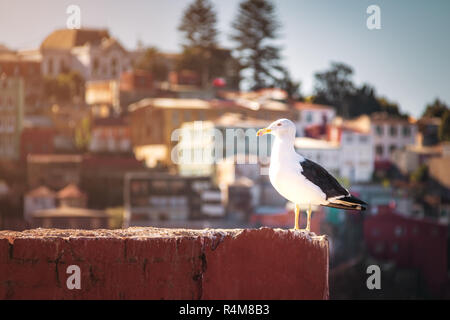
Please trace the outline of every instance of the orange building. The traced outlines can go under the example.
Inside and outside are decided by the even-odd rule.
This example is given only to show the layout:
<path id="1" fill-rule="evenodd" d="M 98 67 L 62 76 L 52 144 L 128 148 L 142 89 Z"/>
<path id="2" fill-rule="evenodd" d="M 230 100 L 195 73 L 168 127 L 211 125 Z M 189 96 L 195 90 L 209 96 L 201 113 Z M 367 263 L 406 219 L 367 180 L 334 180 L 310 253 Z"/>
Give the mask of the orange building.
<path id="1" fill-rule="evenodd" d="M 145 159 L 148 166 L 154 166 L 159 162 L 166 165 L 171 165 L 171 151 L 178 141 L 174 130 L 180 128 L 183 123 L 195 121 L 215 121 L 226 113 L 235 113 L 247 117 L 263 120 L 273 121 L 282 118 L 295 118 L 295 113 L 285 103 L 273 100 L 256 100 L 241 98 L 237 95 L 228 100 L 183 99 L 171 98 L 152 98 L 144 99 L 129 106 L 131 133 L 135 154 L 138 159 Z M 173 137 L 176 141 L 172 141 L 172 133 Z"/>

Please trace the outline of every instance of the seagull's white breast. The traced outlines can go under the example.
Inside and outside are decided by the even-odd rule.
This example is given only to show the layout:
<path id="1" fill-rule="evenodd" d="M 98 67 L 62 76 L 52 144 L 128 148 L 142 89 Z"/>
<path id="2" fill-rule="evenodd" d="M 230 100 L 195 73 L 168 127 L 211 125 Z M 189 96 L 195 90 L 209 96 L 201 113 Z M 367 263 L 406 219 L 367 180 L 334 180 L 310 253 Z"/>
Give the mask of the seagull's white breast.
<path id="1" fill-rule="evenodd" d="M 308 180 L 301 174 L 302 168 L 300 164 L 302 157 L 293 150 L 282 150 L 283 145 L 278 145 L 275 143 L 272 154 L 269 171 L 269 177 L 272 184 L 279 193 L 288 200 L 296 204 L 314 205 L 325 204 L 326 202 L 326 196 L 319 187 Z"/>

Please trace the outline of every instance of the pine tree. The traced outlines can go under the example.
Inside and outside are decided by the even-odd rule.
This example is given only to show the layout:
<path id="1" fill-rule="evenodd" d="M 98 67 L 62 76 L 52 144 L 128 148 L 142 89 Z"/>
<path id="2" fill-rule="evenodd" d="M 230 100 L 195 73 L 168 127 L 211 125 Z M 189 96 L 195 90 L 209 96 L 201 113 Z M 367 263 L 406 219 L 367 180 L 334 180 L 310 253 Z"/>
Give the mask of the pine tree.
<path id="1" fill-rule="evenodd" d="M 178 28 L 184 35 L 185 39 L 183 44 L 184 48 L 181 64 L 190 64 L 193 58 L 192 56 L 193 52 L 195 56 L 191 69 L 201 74 L 202 80 L 202 86 L 205 87 L 212 77 L 213 51 L 217 46 L 217 40 L 218 32 L 216 27 L 217 21 L 217 17 L 213 6 L 209 0 L 196 0 L 188 6 L 184 13 L 181 23 Z"/>
<path id="2" fill-rule="evenodd" d="M 433 102 L 427 105 L 422 117 L 442 117 L 449 108 L 445 103 L 438 98 L 436 98 Z"/>
<path id="3" fill-rule="evenodd" d="M 194 48 L 214 48 L 217 44 L 217 38 L 218 32 L 216 27 L 217 21 L 216 14 L 212 5 L 208 0 L 196 0 L 192 3 L 191 3 L 185 11 L 181 23 L 178 28 L 185 36 L 185 47 Z"/>
<path id="4" fill-rule="evenodd" d="M 136 63 L 135 67 L 138 69 L 146 70 L 151 72 L 157 81 L 164 81 L 168 78 L 169 68 L 161 52 L 155 47 L 149 47 L 144 50 L 143 54 L 140 58 Z"/>
<path id="5" fill-rule="evenodd" d="M 277 82 L 277 73 L 282 73 L 282 69 L 279 64 L 280 56 L 280 49 L 269 41 L 276 39 L 278 30 L 280 26 L 276 19 L 274 5 L 268 0 L 244 0 L 240 5 L 238 15 L 232 25 L 234 32 L 230 38 L 237 43 L 236 50 L 239 54 L 240 62 L 244 70 L 251 70 L 252 89 L 258 89 L 270 86 Z"/>

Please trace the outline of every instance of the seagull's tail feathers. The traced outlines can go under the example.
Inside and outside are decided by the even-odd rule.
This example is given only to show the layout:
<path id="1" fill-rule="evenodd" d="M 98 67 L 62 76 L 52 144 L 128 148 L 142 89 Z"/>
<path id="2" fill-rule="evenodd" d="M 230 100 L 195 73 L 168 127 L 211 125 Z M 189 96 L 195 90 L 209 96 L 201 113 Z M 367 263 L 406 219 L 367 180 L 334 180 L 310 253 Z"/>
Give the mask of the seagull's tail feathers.
<path id="1" fill-rule="evenodd" d="M 367 203 L 351 195 L 350 195 L 337 199 L 333 199 L 327 204 L 325 206 L 342 209 L 349 210 L 355 210 L 362 211 L 366 210 L 367 206 Z"/>

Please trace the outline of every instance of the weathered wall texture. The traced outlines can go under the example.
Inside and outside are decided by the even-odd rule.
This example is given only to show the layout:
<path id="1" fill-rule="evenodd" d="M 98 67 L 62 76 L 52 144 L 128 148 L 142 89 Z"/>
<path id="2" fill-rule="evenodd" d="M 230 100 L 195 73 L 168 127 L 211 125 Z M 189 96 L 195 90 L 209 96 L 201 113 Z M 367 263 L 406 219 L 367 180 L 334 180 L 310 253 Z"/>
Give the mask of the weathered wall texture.
<path id="1" fill-rule="evenodd" d="M 328 298 L 328 243 L 325 237 L 317 237 L 312 234 L 276 229 L 193 230 L 144 228 L 131 228 L 120 230 L 97 230 L 93 231 L 38 229 L 21 232 L 0 231 L 0 299 L 324 299 Z M 66 270 L 71 264 L 80 267 L 80 289 L 68 289 L 66 280 L 73 275 Z"/>

